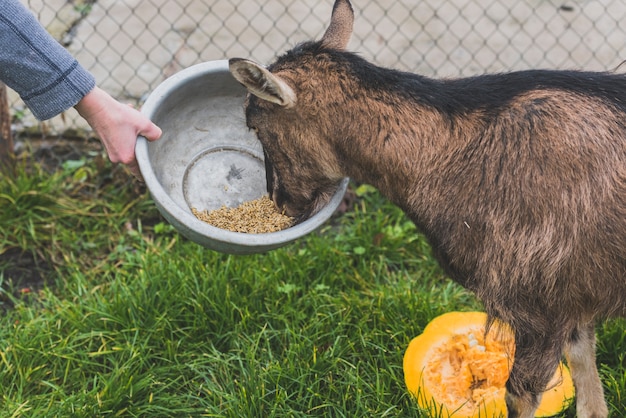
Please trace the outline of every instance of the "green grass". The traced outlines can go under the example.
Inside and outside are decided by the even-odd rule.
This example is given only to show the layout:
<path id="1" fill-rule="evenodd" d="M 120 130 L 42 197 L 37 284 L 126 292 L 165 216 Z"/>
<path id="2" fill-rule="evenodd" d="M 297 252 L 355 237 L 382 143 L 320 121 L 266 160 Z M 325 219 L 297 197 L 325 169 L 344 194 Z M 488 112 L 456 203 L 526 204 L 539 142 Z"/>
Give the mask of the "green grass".
<path id="1" fill-rule="evenodd" d="M 434 317 L 447 311 L 481 309 L 474 297 L 445 278 L 430 255 L 429 247 L 402 213 L 369 188 L 361 186 L 356 209 L 333 221 L 320 231 L 286 247 L 265 254 L 249 256 L 230 256 L 209 251 L 184 239 L 159 217 L 146 192 L 117 168 L 82 161 L 49 175 L 37 167 L 19 170 L 18 178 L 0 177 L 0 254 L 23 250 L 44 263 L 45 286 L 31 290 L 10 277 L 11 260 L 0 261 L 0 302 L 5 311 L 0 319 L 0 417 L 348 417 L 424 417 L 405 390 L 401 359 L 408 343 Z M 625 416 L 624 321 L 612 321 L 599 328 L 599 362 L 613 416 Z M 572 408 L 562 416 L 575 417 Z"/>

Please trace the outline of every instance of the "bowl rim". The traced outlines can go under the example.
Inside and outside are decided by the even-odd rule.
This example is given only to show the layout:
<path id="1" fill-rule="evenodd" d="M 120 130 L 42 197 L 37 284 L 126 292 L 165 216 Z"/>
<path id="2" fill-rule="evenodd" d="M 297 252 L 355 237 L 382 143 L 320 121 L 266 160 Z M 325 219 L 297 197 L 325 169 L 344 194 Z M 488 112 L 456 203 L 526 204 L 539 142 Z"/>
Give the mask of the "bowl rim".
<path id="1" fill-rule="evenodd" d="M 349 182 L 349 178 L 342 179 L 338 184 L 337 190 L 327 204 L 318 212 L 308 219 L 298 224 L 283 230 L 269 233 L 247 233 L 225 230 L 211 225 L 196 218 L 192 213 L 185 210 L 170 197 L 156 177 L 151 165 L 148 150 L 149 142 L 144 136 L 138 136 L 135 151 L 139 167 L 145 183 L 161 213 L 167 218 L 171 216 L 191 231 L 198 235 L 210 240 L 249 249 L 281 246 L 304 236 L 316 230 L 330 218 L 342 201 Z M 183 80 L 187 81 L 215 72 L 228 72 L 228 60 L 214 60 L 193 65 L 174 74 L 158 85 L 148 97 L 140 112 L 152 120 L 160 102 L 178 88 Z M 204 245 L 201 241 L 191 239 L 197 243 Z M 162 212 L 167 211 L 169 216 Z"/>

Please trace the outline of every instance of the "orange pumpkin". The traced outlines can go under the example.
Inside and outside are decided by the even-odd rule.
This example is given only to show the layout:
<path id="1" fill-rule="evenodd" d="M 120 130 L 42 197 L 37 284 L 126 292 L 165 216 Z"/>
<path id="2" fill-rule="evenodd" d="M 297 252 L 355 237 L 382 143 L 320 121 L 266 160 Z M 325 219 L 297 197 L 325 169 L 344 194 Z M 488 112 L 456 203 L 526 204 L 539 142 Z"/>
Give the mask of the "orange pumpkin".
<path id="1" fill-rule="evenodd" d="M 505 324 L 495 323 L 485 337 L 485 324 L 488 316 L 482 312 L 450 312 L 433 319 L 427 326 L 422 334 L 411 341 L 405 354 L 403 365 L 406 385 L 421 407 L 428 411 L 431 417 L 452 418 L 489 418 L 506 417 L 505 386 L 513 361 L 515 348 L 513 333 Z M 542 398 L 536 417 L 546 417 L 555 415 L 568 407 L 574 395 L 574 387 L 569 370 L 562 362 Z"/>

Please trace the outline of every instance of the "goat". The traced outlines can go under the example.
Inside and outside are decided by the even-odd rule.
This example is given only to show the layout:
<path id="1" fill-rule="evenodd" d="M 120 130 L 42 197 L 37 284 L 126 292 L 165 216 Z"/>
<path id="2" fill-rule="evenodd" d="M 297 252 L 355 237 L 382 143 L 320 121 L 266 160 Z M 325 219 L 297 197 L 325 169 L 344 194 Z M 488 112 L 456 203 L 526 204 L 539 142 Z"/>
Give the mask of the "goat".
<path id="1" fill-rule="evenodd" d="M 448 275 L 481 298 L 491 323 L 496 317 L 513 327 L 516 345 L 514 361 L 506 387 L 508 418 L 531 418 L 550 379 L 565 353 L 577 391 L 576 411 L 580 418 L 601 418 L 609 415 L 595 361 L 595 324 L 602 319 L 626 315 L 626 76 L 603 72 L 533 70 L 440 80 L 377 66 L 345 49 L 352 34 L 354 12 L 348 0 L 335 0 L 330 23 L 321 40 L 301 43 L 266 67 L 242 58 L 229 59 L 230 72 L 249 92 L 244 103 L 247 126 L 257 134 L 265 153 L 269 194 L 278 207 L 302 221 L 326 203 L 340 180 L 346 176 L 376 186 L 384 196 L 402 209 L 430 241 L 433 253 Z"/>

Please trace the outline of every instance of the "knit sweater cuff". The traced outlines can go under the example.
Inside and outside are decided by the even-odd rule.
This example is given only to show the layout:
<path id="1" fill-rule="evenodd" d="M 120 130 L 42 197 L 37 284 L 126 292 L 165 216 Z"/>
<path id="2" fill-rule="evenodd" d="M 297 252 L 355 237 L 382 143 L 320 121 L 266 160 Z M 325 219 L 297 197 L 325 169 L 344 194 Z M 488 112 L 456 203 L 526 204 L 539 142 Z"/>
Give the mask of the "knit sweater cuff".
<path id="1" fill-rule="evenodd" d="M 40 120 L 47 120 L 59 114 L 78 103 L 84 96 L 94 88 L 96 84 L 94 77 L 76 62 L 58 82 L 48 87 L 46 90 L 40 91 L 27 97 L 22 97 L 25 103 L 33 113 L 36 118 Z"/>

